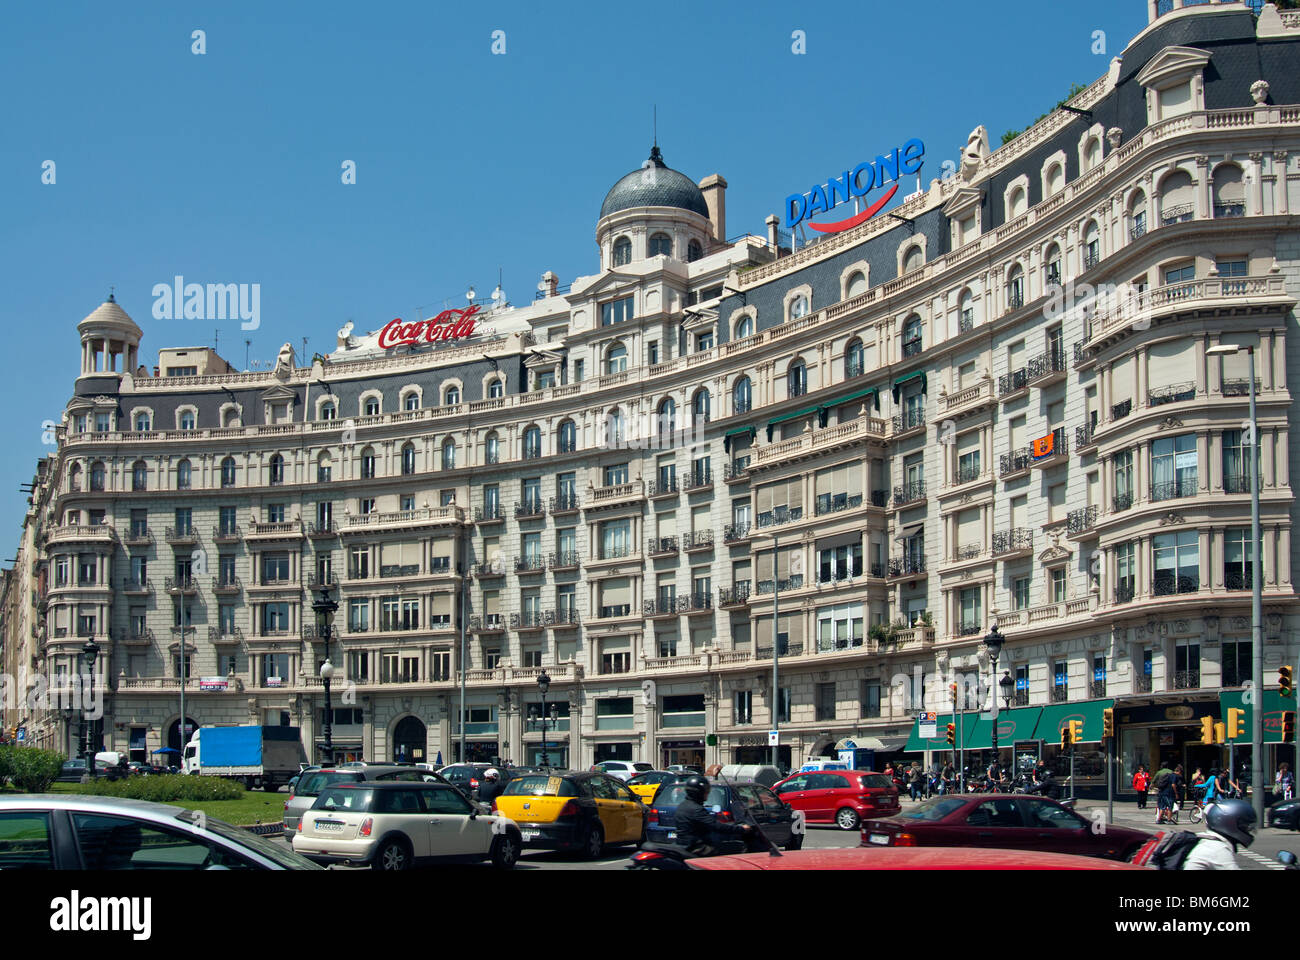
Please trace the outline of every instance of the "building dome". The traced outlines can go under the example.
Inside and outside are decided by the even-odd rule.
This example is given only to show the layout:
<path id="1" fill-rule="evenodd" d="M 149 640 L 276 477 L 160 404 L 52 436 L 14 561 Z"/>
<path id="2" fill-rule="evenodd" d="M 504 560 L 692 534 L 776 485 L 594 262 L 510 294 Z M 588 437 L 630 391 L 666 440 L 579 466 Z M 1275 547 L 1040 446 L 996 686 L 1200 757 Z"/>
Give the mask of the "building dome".
<path id="1" fill-rule="evenodd" d="M 672 207 L 687 210 L 707 219 L 710 215 L 704 196 L 697 184 L 685 175 L 666 166 L 658 147 L 654 146 L 646 164 L 622 177 L 608 192 L 602 204 L 600 218 L 628 209 L 640 207 Z"/>

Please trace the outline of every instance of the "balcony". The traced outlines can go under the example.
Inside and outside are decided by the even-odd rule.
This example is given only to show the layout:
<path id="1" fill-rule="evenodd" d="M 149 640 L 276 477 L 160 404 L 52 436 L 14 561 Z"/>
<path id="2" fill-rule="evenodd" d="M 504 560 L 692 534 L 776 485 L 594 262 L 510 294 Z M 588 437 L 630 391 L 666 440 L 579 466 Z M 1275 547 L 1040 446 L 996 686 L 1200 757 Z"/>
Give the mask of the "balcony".
<path id="1" fill-rule="evenodd" d="M 630 604 L 615 604 L 613 605 L 603 605 L 598 608 L 598 619 L 609 619 L 627 617 L 632 615 L 632 609 Z"/>
<path id="2" fill-rule="evenodd" d="M 1099 250 L 1091 247 L 1085 251 L 1083 259 L 1083 268 L 1085 272 L 1094 268 L 1099 264 L 1101 257 Z"/>
<path id="3" fill-rule="evenodd" d="M 1069 454 L 1069 445 L 1064 426 L 1053 430 L 1050 452 L 1042 456 L 1035 455 L 1031 446 L 1031 466 L 1036 469 L 1048 468 L 1067 461 Z"/>
<path id="4" fill-rule="evenodd" d="M 191 577 L 169 577 L 165 579 L 165 591 L 174 596 L 181 595 L 193 595 L 197 593 L 197 582 Z"/>
<path id="5" fill-rule="evenodd" d="M 154 632 L 147 627 L 140 631 L 132 630 L 122 631 L 116 635 L 116 639 L 123 644 L 127 646 L 149 646 L 153 644 L 155 640 Z"/>
<path id="6" fill-rule="evenodd" d="M 266 522 L 254 521 L 250 523 L 245 539 L 264 539 L 268 540 L 299 539 L 303 537 L 303 529 L 302 524 L 299 520 Z M 383 516 L 376 514 L 349 518 L 349 525 L 365 521 L 374 516 Z"/>
<path id="7" fill-rule="evenodd" d="M 514 569 L 517 575 L 530 575 L 543 573 L 546 568 L 545 559 L 538 553 L 537 555 L 516 556 L 514 560 Z"/>
<path id="8" fill-rule="evenodd" d="M 686 553 L 711 549 L 714 545 L 714 532 L 710 529 L 693 531 L 682 536 L 682 548 Z"/>
<path id="9" fill-rule="evenodd" d="M 307 534 L 310 539 L 327 539 L 339 536 L 339 529 L 332 521 L 318 522 L 312 521 L 308 526 Z M 235 535 L 238 536 L 237 530 Z"/>
<path id="10" fill-rule="evenodd" d="M 510 628 L 521 631 L 542 630 L 548 625 L 547 620 L 549 614 L 551 624 L 554 622 L 554 611 L 531 610 L 518 613 L 512 613 L 510 617 Z"/>
<path id="11" fill-rule="evenodd" d="M 1095 424 L 1089 423 L 1075 428 L 1075 439 L 1076 451 L 1081 454 L 1087 449 L 1095 446 L 1094 434 L 1095 428 Z"/>
<path id="12" fill-rule="evenodd" d="M 959 318 L 959 333 L 963 334 L 971 331 L 974 326 L 974 315 L 973 310 L 967 309 L 961 311 Z"/>
<path id="13" fill-rule="evenodd" d="M 719 607 L 747 606 L 751 592 L 751 582 L 747 581 L 738 581 L 733 587 L 718 587 Z"/>
<path id="14" fill-rule="evenodd" d="M 1238 569 L 1236 570 L 1225 570 L 1224 575 L 1224 581 L 1225 589 L 1230 590 L 1249 590 L 1253 589 L 1253 577 L 1249 569 L 1243 571 Z"/>
<path id="15" fill-rule="evenodd" d="M 926 574 L 926 561 L 924 556 L 914 555 L 910 555 L 902 557 L 891 558 L 888 565 L 887 574 L 887 579 L 896 579 L 910 577 L 918 577 Z"/>
<path id="16" fill-rule="evenodd" d="M 1170 403 L 1194 399 L 1196 394 L 1195 382 L 1187 382 L 1167 386 L 1148 392 L 1148 407 L 1154 407 Z"/>
<path id="17" fill-rule="evenodd" d="M 757 529 L 799 521 L 803 518 L 803 506 L 795 507 L 783 506 L 757 515 Z"/>
<path id="18" fill-rule="evenodd" d="M 1144 236 L 1147 231 L 1145 219 L 1143 219 L 1133 223 L 1129 228 L 1129 234 L 1130 240 L 1135 241 Z"/>
<path id="19" fill-rule="evenodd" d="M 551 498 L 550 503 L 550 508 L 552 515 L 575 513 L 580 509 L 579 497 L 573 491 L 564 491 Z"/>
<path id="20" fill-rule="evenodd" d="M 863 440 L 872 439 L 884 440 L 886 432 L 885 420 L 868 417 L 859 417 L 837 425 L 819 429 L 807 430 L 793 437 L 765 445 L 756 449 L 751 462 L 755 468 L 798 459 L 859 443 Z M 918 411 L 920 425 L 924 426 L 924 414 Z"/>
<path id="21" fill-rule="evenodd" d="M 235 577 L 229 577 L 225 578 L 217 577 L 213 577 L 213 592 L 217 595 L 231 595 L 238 594 L 242 588 L 242 584 L 239 578 Z"/>
<path id="22" fill-rule="evenodd" d="M 174 545 L 188 545 L 197 544 L 198 538 L 196 531 L 192 526 L 186 526 L 178 527 L 168 526 L 165 530 L 165 538 L 168 543 Z"/>
<path id="23" fill-rule="evenodd" d="M 746 540 L 750 537 L 751 526 L 747 523 L 732 523 L 724 526 L 724 543 L 729 544 L 738 543 Z"/>
<path id="24" fill-rule="evenodd" d="M 969 544 L 956 547 L 951 558 L 951 562 L 956 563 L 964 562 L 985 556 L 987 552 L 987 548 L 982 544 Z"/>
<path id="25" fill-rule="evenodd" d="M 1112 406 L 1111 417 L 1112 422 L 1125 418 L 1132 412 L 1132 399 L 1127 399 Z"/>
<path id="26" fill-rule="evenodd" d="M 563 607 L 555 611 L 553 620 L 548 621 L 548 626 L 557 629 L 564 629 L 570 627 L 577 626 L 581 621 L 580 615 L 576 607 Z M 547 615 L 551 614 L 548 610 Z"/>
<path id="27" fill-rule="evenodd" d="M 1097 505 L 1092 505 L 1070 511 L 1067 517 L 1068 530 L 1067 535 L 1074 536 L 1086 533 L 1095 529 L 1099 511 Z"/>
<path id="28" fill-rule="evenodd" d="M 1001 399 L 1008 399 L 1029 387 L 1029 372 L 1027 366 L 1007 374 L 1000 375 L 998 382 L 998 394 Z"/>
<path id="29" fill-rule="evenodd" d="M 575 571 L 580 568 L 580 557 L 576 551 L 564 551 L 550 554 L 549 565 L 552 572 Z"/>
<path id="30" fill-rule="evenodd" d="M 503 512 L 499 503 L 495 503 L 480 507 L 476 507 L 474 513 L 474 523 L 485 524 L 502 522 L 504 519 Z"/>
<path id="31" fill-rule="evenodd" d="M 1174 682 L 1173 685 L 1174 689 L 1199 689 L 1201 685 L 1200 670 L 1187 670 L 1175 671 L 1173 678 Z"/>
<path id="32" fill-rule="evenodd" d="M 1219 203 L 1213 204 L 1213 215 L 1214 219 L 1234 218 L 1244 217 L 1246 209 L 1244 201 L 1239 202 Z"/>
<path id="33" fill-rule="evenodd" d="M 903 358 L 908 358 L 921 354 L 923 347 L 923 343 L 921 338 L 915 338 L 903 342 L 902 347 L 902 354 Z"/>
<path id="34" fill-rule="evenodd" d="M 750 457 L 737 457 L 724 465 L 724 482 L 729 483 L 743 482 L 749 480 L 749 471 Z"/>
<path id="35" fill-rule="evenodd" d="M 638 480 L 624 483 L 601 486 L 591 490 L 588 503 L 586 509 L 590 510 L 638 503 L 645 498 L 645 486 L 643 481 Z"/>
<path id="36" fill-rule="evenodd" d="M 1165 596 L 1188 593 L 1195 593 L 1200 589 L 1199 576 L 1195 575 L 1186 576 L 1164 575 L 1157 573 L 1153 581 L 1153 596 Z"/>
<path id="37" fill-rule="evenodd" d="M 906 410 L 901 414 L 894 415 L 892 419 L 893 433 L 895 437 L 907 434 L 913 431 L 924 429 L 926 425 L 925 413 L 923 409 L 915 408 Z"/>
<path id="38" fill-rule="evenodd" d="M 1161 210 L 1161 221 L 1163 225 L 1169 225 L 1175 223 L 1193 220 L 1195 210 L 1194 203 L 1185 203 L 1166 207 Z"/>
<path id="39" fill-rule="evenodd" d="M 978 411 L 992 401 L 994 382 L 990 379 L 981 379 L 976 385 L 964 387 L 950 394 L 940 396 L 941 415 L 946 416 L 960 416 Z"/>
<path id="40" fill-rule="evenodd" d="M 646 551 L 648 556 L 653 557 L 661 557 L 678 553 L 678 542 L 676 537 L 662 537 L 660 538 L 649 538 L 647 541 Z"/>
<path id="41" fill-rule="evenodd" d="M 858 494 L 837 493 L 839 494 L 824 494 L 818 495 L 815 507 L 815 515 L 820 516 L 858 508 L 862 506 L 863 496 Z"/>
<path id="42" fill-rule="evenodd" d="M 464 513 L 458 506 L 441 506 L 439 507 L 424 507 L 406 511 L 388 512 L 378 512 L 348 517 L 343 528 L 343 533 L 354 533 L 380 529 L 399 529 L 463 523 Z"/>
<path id="43" fill-rule="evenodd" d="M 675 476 L 671 476 L 649 481 L 647 485 L 647 496 L 653 499 L 676 496 L 679 492 L 678 482 Z"/>
<path id="44" fill-rule="evenodd" d="M 963 637 L 972 636 L 976 636 L 984 632 L 982 624 L 972 623 L 967 624 L 960 624 L 957 629 L 957 636 Z"/>
<path id="45" fill-rule="evenodd" d="M 1018 286 L 1013 288 L 1008 292 L 1007 303 L 1007 312 L 1009 312 L 1022 308 L 1025 302 L 1023 290 Z"/>
<path id="46" fill-rule="evenodd" d="M 238 543 L 242 538 L 242 530 L 236 525 L 217 525 L 212 528 L 212 537 L 214 542 L 220 544 L 227 544 Z"/>
<path id="47" fill-rule="evenodd" d="M 1151 693 L 1153 689 L 1152 675 L 1148 672 L 1137 674 L 1134 682 L 1135 692 L 1142 693 Z"/>
<path id="48" fill-rule="evenodd" d="M 1238 379 L 1226 379 L 1222 381 L 1220 393 L 1225 397 L 1248 397 L 1251 389 L 1251 382 L 1247 377 Z M 1257 377 L 1254 382 L 1254 390 L 1257 396 L 1261 389 L 1261 380 Z"/>
<path id="49" fill-rule="evenodd" d="M 1118 493 L 1113 497 L 1112 508 L 1112 512 L 1121 512 L 1132 507 L 1134 501 L 1132 492 Z"/>
<path id="50" fill-rule="evenodd" d="M 545 506 L 540 497 L 525 499 L 514 504 L 514 515 L 516 520 L 527 519 L 535 519 L 545 516 Z"/>
<path id="51" fill-rule="evenodd" d="M 378 576 L 383 579 L 400 578 L 420 575 L 420 568 L 418 563 L 414 564 L 391 564 L 381 565 L 378 569 Z"/>
<path id="52" fill-rule="evenodd" d="M 1010 479 L 1027 474 L 1033 461 L 1032 448 L 1024 448 L 1024 449 L 1010 453 L 1000 455 L 999 468 L 999 476 L 1004 480 Z"/>
<path id="53" fill-rule="evenodd" d="M 926 488 L 925 481 L 920 481 L 914 481 L 895 487 L 893 491 L 893 507 L 898 508 L 913 503 L 926 500 Z"/>
<path id="54" fill-rule="evenodd" d="M 685 492 L 690 492 L 711 487 L 713 484 L 711 469 L 700 467 L 693 467 L 686 477 L 684 488 Z"/>
<path id="55" fill-rule="evenodd" d="M 1107 686 L 1106 680 L 1100 680 L 1094 679 L 1089 682 L 1089 694 L 1090 698 L 1097 699 L 1105 698 Z"/>
<path id="56" fill-rule="evenodd" d="M 800 574 L 796 574 L 777 580 L 769 579 L 757 581 L 754 591 L 754 595 L 769 594 L 774 593 L 774 585 L 778 592 L 784 592 L 801 589 L 804 585 L 804 576 Z"/>
<path id="57" fill-rule="evenodd" d="M 335 589 L 338 585 L 338 579 L 332 572 L 318 573 L 312 572 L 307 574 L 306 583 L 309 588 L 330 587 Z"/>
<path id="58" fill-rule="evenodd" d="M 478 562 L 473 565 L 472 572 L 474 576 L 480 579 L 500 577 L 504 576 L 504 566 L 498 561 L 490 561 L 486 562 Z"/>
<path id="59" fill-rule="evenodd" d="M 1066 362 L 1063 348 L 1057 348 L 1030 360 L 1027 370 L 1027 379 L 1030 386 L 1044 388 L 1065 379 L 1066 375 Z"/>
<path id="60" fill-rule="evenodd" d="M 497 633 L 505 631 L 505 624 L 501 614 L 489 614 L 484 616 L 476 615 L 469 618 L 469 630 L 473 633 Z"/>
<path id="61" fill-rule="evenodd" d="M 995 557 L 1006 559 L 1027 555 L 1032 552 L 1033 544 L 1033 530 L 1028 528 L 1013 528 L 1007 530 L 995 532 L 993 537 L 992 552 Z"/>
<path id="62" fill-rule="evenodd" d="M 1134 599 L 1135 593 L 1135 584 L 1132 581 L 1119 583 L 1114 589 L 1113 594 L 1113 602 L 1117 604 L 1122 603 L 1129 603 Z"/>
<path id="63" fill-rule="evenodd" d="M 1050 702 L 1055 703 L 1064 703 L 1069 701 L 1068 685 L 1064 683 L 1057 683 L 1052 686 L 1050 690 Z"/>
<path id="64" fill-rule="evenodd" d="M 123 582 L 122 592 L 129 595 L 146 595 L 152 592 L 152 585 L 148 578 L 132 578 L 128 577 Z"/>
<path id="65" fill-rule="evenodd" d="M 129 547 L 138 546 L 147 546 L 153 544 L 155 541 L 152 531 L 146 526 L 131 526 L 122 539 L 124 544 Z"/>
<path id="66" fill-rule="evenodd" d="M 1150 501 L 1157 502 L 1195 496 L 1198 491 L 1198 477 L 1192 476 L 1176 480 L 1157 483 L 1153 483 L 1150 488 Z"/>

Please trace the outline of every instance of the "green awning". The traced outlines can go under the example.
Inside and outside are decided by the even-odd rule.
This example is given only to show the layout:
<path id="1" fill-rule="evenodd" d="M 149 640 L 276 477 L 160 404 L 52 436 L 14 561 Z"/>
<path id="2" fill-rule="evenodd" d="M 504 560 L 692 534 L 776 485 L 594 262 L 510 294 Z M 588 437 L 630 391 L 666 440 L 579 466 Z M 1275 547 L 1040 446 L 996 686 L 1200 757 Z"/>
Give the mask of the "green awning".
<path id="1" fill-rule="evenodd" d="M 1009 710 L 1000 710 L 997 722 L 999 748 L 1012 746 L 1016 740 L 1032 740 L 1043 711 L 1043 707 L 1026 707 Z M 987 712 L 979 715 L 973 731 L 965 746 L 971 749 L 992 749 L 992 714 Z"/>
<path id="2" fill-rule="evenodd" d="M 928 392 L 928 380 L 926 374 L 922 371 L 919 371 L 897 378 L 894 382 L 892 390 L 893 399 L 897 403 L 899 399 L 900 388 L 906 384 L 918 380 L 920 381 L 923 393 Z"/>
<path id="3" fill-rule="evenodd" d="M 924 739 L 920 737 L 920 717 L 915 722 L 904 752 L 941 751 L 952 749 L 947 742 L 947 725 L 951 722 L 957 725 L 959 741 L 969 740 L 977 722 L 977 715 L 972 711 L 963 714 L 959 720 L 954 720 L 951 713 L 937 715 L 936 726 L 936 737 L 932 739 Z"/>
<path id="4" fill-rule="evenodd" d="M 731 447 L 734 437 L 747 436 L 752 440 L 756 433 L 756 428 L 751 425 L 734 428 L 726 432 L 723 437 L 724 443 L 724 450 L 729 453 L 731 452 Z"/>
<path id="5" fill-rule="evenodd" d="M 1053 704 L 1044 707 L 1033 738 L 1049 743 L 1060 743 L 1062 727 L 1068 724 L 1069 720 L 1079 720 L 1083 722 L 1081 742 L 1101 742 L 1103 732 L 1103 713 L 1105 709 L 1114 707 L 1112 698 L 1075 703 Z"/>
<path id="6" fill-rule="evenodd" d="M 803 417 L 819 414 L 821 410 L 821 406 L 812 406 L 775 417 L 769 420 L 767 424 L 767 436 L 770 443 L 771 440 L 773 427 L 778 424 Z"/>
<path id="7" fill-rule="evenodd" d="M 872 387 L 847 394 L 822 404 L 821 406 L 823 410 L 828 410 L 842 405 L 851 401 L 873 395 L 875 399 L 874 405 L 876 410 L 880 410 L 879 392 L 879 388 Z"/>
<path id="8" fill-rule="evenodd" d="M 1263 739 L 1265 743 L 1282 743 L 1282 717 L 1283 711 L 1296 711 L 1296 698 L 1282 698 L 1277 689 L 1264 689 Z M 1240 708 L 1245 710 L 1245 743 L 1251 739 L 1252 705 L 1244 702 L 1244 691 L 1225 691 L 1220 693 L 1220 718 L 1226 725 L 1228 708 Z"/>

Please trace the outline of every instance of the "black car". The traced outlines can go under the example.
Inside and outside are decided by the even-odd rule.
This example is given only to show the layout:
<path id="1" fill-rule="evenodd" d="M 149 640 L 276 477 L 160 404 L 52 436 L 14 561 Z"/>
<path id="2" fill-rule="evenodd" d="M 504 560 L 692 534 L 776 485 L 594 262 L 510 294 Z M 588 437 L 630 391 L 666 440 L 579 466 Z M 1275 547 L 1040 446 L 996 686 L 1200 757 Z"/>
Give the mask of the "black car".
<path id="1" fill-rule="evenodd" d="M 714 779 L 704 805 L 725 821 L 735 823 L 757 823 L 765 836 L 775 845 L 787 850 L 800 850 L 805 835 L 795 832 L 794 811 L 769 788 L 755 783 L 730 784 Z M 654 797 L 647 826 L 647 839 L 653 843 L 676 843 L 675 810 L 686 798 L 684 781 L 664 785 Z"/>
<path id="2" fill-rule="evenodd" d="M 55 782 L 80 782 L 82 776 L 88 772 L 85 759 L 75 758 L 65 761 L 62 765 L 59 775 L 55 778 Z M 110 779 L 117 779 L 123 775 L 119 767 L 102 760 L 96 760 L 96 776 Z"/>
<path id="3" fill-rule="evenodd" d="M 508 783 L 511 779 L 532 772 L 531 768 L 509 768 L 503 765 L 480 762 L 469 762 L 465 763 L 457 763 L 441 768 L 438 773 L 472 799 L 477 799 L 477 791 L 484 774 L 489 768 L 498 770 L 502 783 Z"/>
<path id="4" fill-rule="evenodd" d="M 1278 801 L 1266 810 L 1266 826 L 1294 830 L 1300 830 L 1300 799 Z"/>

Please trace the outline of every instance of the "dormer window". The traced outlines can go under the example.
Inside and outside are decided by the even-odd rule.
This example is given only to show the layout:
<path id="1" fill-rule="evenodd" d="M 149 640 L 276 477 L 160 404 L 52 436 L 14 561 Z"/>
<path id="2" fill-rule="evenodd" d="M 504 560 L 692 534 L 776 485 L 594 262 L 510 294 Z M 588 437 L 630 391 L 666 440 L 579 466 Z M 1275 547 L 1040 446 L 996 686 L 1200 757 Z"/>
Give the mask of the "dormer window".
<path id="1" fill-rule="evenodd" d="M 368 416 L 378 416 L 380 412 L 380 400 L 376 397 L 369 397 L 364 401 L 363 408 L 363 415 Z"/>
<path id="2" fill-rule="evenodd" d="M 616 343 L 609 348 L 606 357 L 606 374 L 611 374 L 621 372 L 627 370 L 627 350 L 622 343 Z"/>
<path id="3" fill-rule="evenodd" d="M 320 420 L 335 420 L 337 417 L 337 406 L 332 402 L 328 402 L 321 405 L 320 416 Z"/>
<path id="4" fill-rule="evenodd" d="M 800 294 L 791 302 L 790 309 L 790 319 L 798 319 L 807 315 L 810 311 L 810 305 L 807 295 Z"/>
<path id="5" fill-rule="evenodd" d="M 451 386 L 447 388 L 445 395 L 445 406 L 451 406 L 459 404 L 461 396 L 459 387 Z"/>
<path id="6" fill-rule="evenodd" d="M 903 273 L 909 273 L 922 267 L 924 262 L 924 256 L 920 246 L 913 244 L 906 252 L 903 259 Z"/>
<path id="7" fill-rule="evenodd" d="M 196 429 L 196 414 L 191 410 L 186 410 L 180 413 L 178 424 L 181 431 L 192 431 Z"/>
<path id="8" fill-rule="evenodd" d="M 498 379 L 493 379 L 488 386 L 488 399 L 496 399 L 504 397 L 504 383 Z"/>
<path id="9" fill-rule="evenodd" d="M 138 413 L 135 419 L 135 429 L 139 432 L 149 432 L 151 429 L 151 416 L 147 413 Z"/>
<path id="10" fill-rule="evenodd" d="M 617 239 L 613 246 L 613 266 L 617 267 L 629 264 L 631 260 L 631 243 L 629 237 L 623 236 Z"/>

